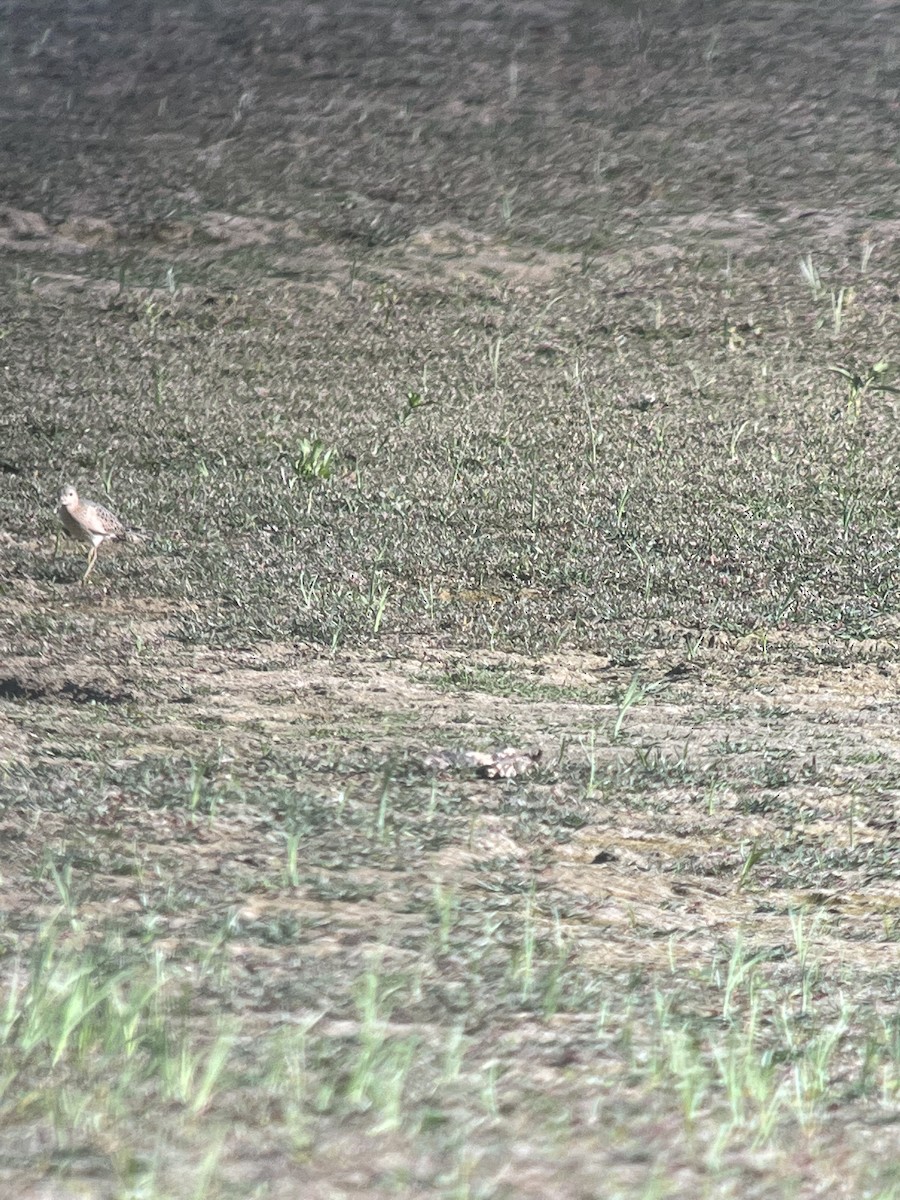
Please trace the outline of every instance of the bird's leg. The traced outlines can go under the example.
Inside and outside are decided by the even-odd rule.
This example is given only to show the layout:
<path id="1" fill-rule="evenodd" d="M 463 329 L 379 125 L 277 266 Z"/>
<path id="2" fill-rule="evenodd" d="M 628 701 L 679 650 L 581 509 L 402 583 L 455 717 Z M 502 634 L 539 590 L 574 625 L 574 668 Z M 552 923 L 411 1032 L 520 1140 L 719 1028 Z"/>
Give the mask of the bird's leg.
<path id="1" fill-rule="evenodd" d="M 54 560 L 59 556 L 60 538 L 60 533 L 56 532 L 55 541 L 53 553 L 52 558 Z"/>
<path id="2" fill-rule="evenodd" d="M 88 566 L 82 579 L 82 583 L 86 582 L 92 571 L 96 562 L 97 556 L 97 547 L 92 545 L 88 555 Z"/>

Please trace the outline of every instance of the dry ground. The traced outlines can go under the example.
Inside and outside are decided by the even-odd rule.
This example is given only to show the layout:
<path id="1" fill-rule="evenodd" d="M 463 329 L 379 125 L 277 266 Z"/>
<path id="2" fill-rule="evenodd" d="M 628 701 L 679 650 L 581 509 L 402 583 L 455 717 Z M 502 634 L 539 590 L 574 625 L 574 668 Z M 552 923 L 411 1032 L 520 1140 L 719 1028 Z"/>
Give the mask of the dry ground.
<path id="1" fill-rule="evenodd" d="M 893 1197 L 900 1196 L 897 809 L 900 787 L 896 355 L 900 6 L 893 4 L 424 4 L 148 3 L 136 15 L 104 0 L 65 4 L 4 2 L 0 64 L 4 159 L 0 183 L 0 832 L 0 1192 L 16 1200 L 344 1197 Z M 105 555 L 84 589 L 82 556 L 51 557 L 55 489 L 69 480 L 156 536 Z M 467 753 L 523 750 L 509 778 L 486 778 Z"/>

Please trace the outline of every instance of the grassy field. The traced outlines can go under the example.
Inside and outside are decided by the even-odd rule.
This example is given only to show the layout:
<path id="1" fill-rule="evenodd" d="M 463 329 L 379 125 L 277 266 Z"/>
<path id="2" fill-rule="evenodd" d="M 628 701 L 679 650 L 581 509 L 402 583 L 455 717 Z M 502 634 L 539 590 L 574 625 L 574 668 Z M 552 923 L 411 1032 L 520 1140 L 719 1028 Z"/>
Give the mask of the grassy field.
<path id="1" fill-rule="evenodd" d="M 900 893 L 898 882 L 900 599 L 897 576 L 900 41 L 892 3 L 577 3 L 272 3 L 0 0 L 0 598 L 0 1195 L 11 1200 L 643 1200 L 900 1199 Z M 82 546 L 52 557 L 57 489 L 67 481 L 155 535 L 148 543 L 105 549 L 87 586 Z"/>

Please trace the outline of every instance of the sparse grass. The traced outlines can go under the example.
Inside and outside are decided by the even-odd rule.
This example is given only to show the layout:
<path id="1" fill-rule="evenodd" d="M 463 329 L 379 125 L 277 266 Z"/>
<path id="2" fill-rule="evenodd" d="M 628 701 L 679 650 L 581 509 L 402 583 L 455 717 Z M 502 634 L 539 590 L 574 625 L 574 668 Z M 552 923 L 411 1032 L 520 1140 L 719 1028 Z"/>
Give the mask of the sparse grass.
<path id="1" fill-rule="evenodd" d="M 575 1187 L 585 1187 L 600 1160 L 627 1195 L 638 1183 L 630 1157 L 648 1144 L 660 1164 L 690 1140 L 692 1188 L 722 1189 L 744 1161 L 761 1161 L 773 1180 L 806 1156 L 827 1158 L 849 1115 L 862 1128 L 895 1108 L 900 1075 L 891 977 L 879 968 L 884 942 L 900 935 L 877 915 L 792 907 L 799 883 L 859 893 L 878 874 L 870 840 L 859 847 L 859 835 L 891 810 L 855 801 L 852 824 L 838 808 L 829 849 L 791 835 L 789 795 L 742 816 L 746 752 L 719 760 L 715 819 L 699 767 L 636 750 L 631 765 L 614 743 L 594 737 L 588 788 L 578 782 L 585 748 L 573 744 L 547 778 L 501 784 L 502 806 L 486 813 L 484 786 L 450 781 L 429 786 L 400 762 L 359 754 L 336 791 L 337 765 L 326 759 L 205 757 L 181 762 L 6 772 L 7 809 L 40 819 L 43 850 L 31 884 L 31 903 L 9 908 L 0 1029 L 3 1126 L 82 1149 L 60 1172 L 77 1185 L 88 1156 L 109 1187 L 135 1186 L 132 1171 L 150 1196 L 186 1195 L 184 1180 L 204 1177 L 209 1195 L 238 1195 L 233 1174 L 264 1113 L 272 1185 L 295 1176 L 277 1163 L 303 1146 L 303 1160 L 316 1170 L 323 1154 L 359 1166 L 360 1139 L 396 1137 L 397 1154 L 421 1163 L 428 1186 L 449 1197 L 448 1165 L 465 1146 L 470 1182 L 484 1189 L 518 1138 L 534 1141 L 533 1171 L 549 1182 L 562 1157 Z M 647 845 L 669 846 L 674 859 L 647 879 L 657 889 L 668 876 L 705 901 L 685 926 L 672 890 L 663 954 L 648 955 L 662 912 L 646 907 L 616 864 L 638 821 Z M 589 868 L 626 921 L 605 925 L 599 955 L 579 900 L 552 869 L 554 845 L 596 845 L 597 798 L 614 864 Z M 880 1171 L 862 1156 L 847 1187 L 890 1186 L 889 1155 Z M 531 851 L 509 857 L 492 849 L 497 816 L 505 812 L 506 838 Z M 433 885 L 435 866 L 450 848 L 464 865 Z M 717 942 L 706 923 L 728 912 L 728 932 Z M 621 1151 L 606 1159 L 610 1128 Z M 127 895 L 135 911 L 117 911 Z"/>
<path id="2" fill-rule="evenodd" d="M 133 15 L 101 2 L 85 14 L 40 0 L 18 7 L 0 46 L 0 96 L 6 121 L 0 268 L 0 551 L 0 1193 L 11 1198 L 56 1189 L 94 1200 L 284 1200 L 342 1195 L 470 1200 L 783 1197 L 883 1200 L 899 1195 L 896 843 L 900 761 L 892 740 L 899 659 L 896 397 L 889 360 L 896 315 L 895 183 L 883 150 L 894 143 L 891 44 L 869 13 L 835 5 L 685 7 L 555 4 L 542 16 L 497 5 L 472 16 L 430 4 L 311 9 L 216 0 Z M 63 479 L 113 497 L 122 516 L 156 531 L 154 543 L 102 556 L 90 588 L 78 589 L 75 559 L 51 560 L 54 496 Z M 502 781 L 427 765 L 436 747 L 540 746 L 540 768 Z"/>
<path id="3" fill-rule="evenodd" d="M 230 1177 L 263 1118 L 273 1187 L 288 1179 L 279 1163 L 298 1153 L 315 1169 L 326 1155 L 358 1170 L 364 1148 L 391 1133 L 397 1153 L 420 1164 L 422 1184 L 449 1196 L 456 1157 L 465 1147 L 472 1187 L 487 1188 L 507 1148 L 526 1133 L 534 1142 L 532 1169 L 549 1182 L 561 1160 L 577 1186 L 587 1187 L 598 1162 L 627 1193 L 637 1183 L 629 1157 L 648 1145 L 660 1163 L 687 1139 L 694 1148 L 693 1187 L 722 1187 L 747 1156 L 789 1174 L 804 1155 L 827 1153 L 838 1112 L 864 1123 L 892 1110 L 900 1088 L 900 1053 L 889 987 L 840 967 L 826 952 L 830 921 L 793 910 L 764 934 L 751 923 L 697 956 L 689 938 L 670 940 L 668 962 L 639 972 L 580 953 L 577 928 L 554 907 L 552 895 L 532 886 L 515 897 L 480 891 L 466 875 L 419 901 L 414 879 L 406 901 L 381 897 L 383 915 L 407 913 L 401 925 L 388 920 L 361 957 L 351 943 L 323 958 L 315 950 L 324 928 L 311 890 L 291 895 L 319 854 L 316 838 L 291 838 L 292 878 L 275 885 L 247 876 L 236 907 L 194 881 L 195 903 L 187 924 L 150 892 L 144 897 L 141 939 L 128 936 L 130 918 L 93 922 L 105 886 L 70 841 L 80 865 L 54 868 L 48 881 L 63 903 L 8 955 L 0 1008 L 0 1113 L 7 1131 L 56 1144 L 55 1169 L 75 1186 L 98 1172 L 110 1187 L 151 1195 L 238 1195 Z M 350 819 L 344 870 L 365 869 L 376 844 Z M 260 886 L 281 906 L 281 935 L 251 915 Z M 157 835 L 156 872 L 162 884 L 180 836 Z M 213 824 L 217 844 L 232 851 L 245 818 Z M 278 821 L 263 789 L 250 801 L 256 820 Z M 352 897 L 329 900 L 336 929 L 351 919 Z M 860 1187 L 871 1172 L 862 1162 L 850 1182 Z M 877 1178 L 887 1187 L 892 1174 L 887 1161 Z M 620 1149 L 608 1157 L 610 1131 Z"/>
<path id="4" fill-rule="evenodd" d="M 296 419 L 299 380 L 287 389 L 277 383 L 279 365 L 298 356 L 292 333 L 270 312 L 270 348 L 263 389 L 283 394 L 258 403 L 251 395 L 192 410 L 200 380 L 231 360 L 238 347 L 228 329 L 197 344 L 176 335 L 168 352 L 184 364 L 181 384 L 170 367 L 167 385 L 181 430 L 134 410 L 142 380 L 119 380 L 130 426 L 147 429 L 146 442 L 124 450 L 116 472 L 117 493 L 141 497 L 137 518 L 163 535 L 153 549 L 123 552 L 104 561 L 100 582 L 114 578 L 118 588 L 182 601 L 177 630 L 188 642 L 238 644 L 248 637 L 353 645 L 387 633 L 451 635 L 457 643 L 539 651 L 564 643 L 588 648 L 598 642 L 632 655 L 680 630 L 719 628 L 738 637 L 764 626 L 841 626 L 853 618 L 847 600 L 864 609 L 875 637 L 895 596 L 889 566 L 898 541 L 890 515 L 890 464 L 879 451 L 892 411 L 869 409 L 862 429 L 793 394 L 792 376 L 775 377 L 773 410 L 767 419 L 743 427 L 737 454 L 732 423 L 711 443 L 701 404 L 687 398 L 677 421 L 669 417 L 662 451 L 646 438 L 656 420 L 605 405 L 592 413 L 591 446 L 559 463 L 557 446 L 584 446 L 583 411 L 567 402 L 563 373 L 554 381 L 542 364 L 515 386 L 542 409 L 540 427 L 512 411 L 490 430 L 478 429 L 481 397 L 475 388 L 398 429 L 391 413 L 366 412 L 366 390 L 336 381 L 326 437 L 358 463 L 355 477 L 325 479 L 332 466 L 320 444 L 285 465 L 279 426 Z M 49 487 L 31 509 L 11 512 L 9 524 L 22 537 L 51 527 Z M 34 441 L 41 468 L 50 478 L 69 470 L 73 448 L 62 431 L 56 448 Z M 68 578 L 69 563 L 35 562 L 30 552 L 20 564 L 48 586 Z M 449 374 L 464 380 L 475 368 L 476 347 L 458 335 Z M 83 337 L 106 342 L 97 364 L 116 352 L 117 339 L 85 313 Z M 336 360 L 337 349 L 324 334 L 309 369 L 320 378 Z M 35 423 L 52 422 L 56 399 L 31 397 Z M 57 338 L 51 313 L 31 314 L 50 346 Z M 186 490 L 181 483 L 188 460 L 205 464 Z M 103 392 L 88 361 L 82 389 Z M 743 371 L 729 371 L 721 389 L 741 388 Z M 349 350 L 344 336 L 343 355 L 366 356 L 365 336 Z M 447 340 L 438 320 L 423 337 Z M 82 470 L 87 482 L 101 471 L 99 462 Z M 9 346 L 14 374 L 23 347 Z M 24 376 L 10 384 L 21 395 L 30 385 Z M 596 365 L 593 386 L 604 387 L 603 368 Z M 70 335 L 79 318 L 68 312 Z"/>
<path id="5" fill-rule="evenodd" d="M 435 672 L 422 671 L 420 678 L 431 686 L 456 693 L 470 691 L 531 701 L 570 702 L 577 704 L 599 704 L 606 698 L 598 688 L 557 683 L 543 679 L 530 670 L 518 670 L 507 664 L 480 664 L 474 662 L 451 667 L 447 671 Z"/>

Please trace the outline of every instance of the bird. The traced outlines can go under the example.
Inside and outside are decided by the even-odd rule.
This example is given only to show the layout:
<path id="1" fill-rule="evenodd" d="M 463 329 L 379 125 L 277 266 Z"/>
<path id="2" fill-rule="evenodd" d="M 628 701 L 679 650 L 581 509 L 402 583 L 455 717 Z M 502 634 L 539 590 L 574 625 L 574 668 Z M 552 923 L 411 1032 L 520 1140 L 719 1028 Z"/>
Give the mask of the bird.
<path id="1" fill-rule="evenodd" d="M 148 535 L 145 531 L 127 526 L 116 516 L 103 506 L 87 499 L 82 499 L 73 485 L 67 484 L 60 490 L 57 514 L 66 534 L 76 540 L 90 545 L 87 560 L 87 567 L 81 583 L 86 582 L 95 565 L 99 547 L 106 541 L 144 540 Z M 59 549 L 59 534 L 57 536 L 54 558 Z"/>

